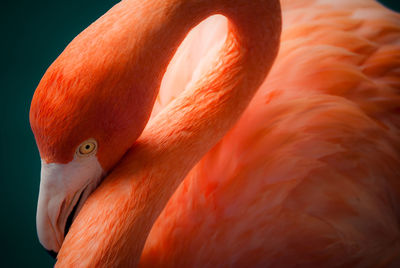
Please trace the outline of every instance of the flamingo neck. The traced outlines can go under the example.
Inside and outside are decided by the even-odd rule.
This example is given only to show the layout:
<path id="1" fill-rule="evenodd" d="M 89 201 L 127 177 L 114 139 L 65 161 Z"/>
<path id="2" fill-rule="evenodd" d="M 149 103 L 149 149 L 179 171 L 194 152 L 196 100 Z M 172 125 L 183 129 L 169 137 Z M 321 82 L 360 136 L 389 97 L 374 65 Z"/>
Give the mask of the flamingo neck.
<path id="1" fill-rule="evenodd" d="M 135 48 L 135 52 L 139 52 L 135 63 L 138 76 L 143 78 L 141 86 L 151 89 L 146 92 L 154 100 L 164 72 L 174 53 L 188 31 L 206 17 L 216 13 L 224 15 L 229 19 L 229 28 L 226 41 L 217 58 L 206 74 L 202 78 L 167 107 L 148 124 L 142 135 L 95 192 L 89 198 L 71 228 L 58 256 L 58 266 L 78 264 L 99 267 L 117 266 L 130 267 L 137 265 L 147 237 L 152 226 L 173 193 L 193 166 L 197 163 L 206 152 L 212 148 L 234 124 L 245 109 L 271 67 L 278 50 L 281 25 L 280 5 L 278 0 L 221 0 L 217 1 L 181 0 L 162 1 L 158 0 L 149 0 L 139 6 L 139 1 L 123 2 L 124 6 L 123 10 L 135 7 L 135 17 L 139 14 L 141 27 L 137 31 L 139 48 Z"/>

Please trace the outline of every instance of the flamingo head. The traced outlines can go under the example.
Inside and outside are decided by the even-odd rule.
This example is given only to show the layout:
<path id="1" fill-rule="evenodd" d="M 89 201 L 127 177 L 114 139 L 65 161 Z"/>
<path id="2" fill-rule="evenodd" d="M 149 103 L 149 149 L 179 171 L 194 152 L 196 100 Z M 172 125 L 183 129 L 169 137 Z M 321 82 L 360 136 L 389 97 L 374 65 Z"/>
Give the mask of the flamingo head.
<path id="1" fill-rule="evenodd" d="M 81 54 L 74 56 L 74 49 L 67 49 L 50 67 L 42 79 L 33 97 L 30 113 L 30 122 L 41 157 L 41 178 L 36 221 L 38 236 L 41 243 L 48 251 L 57 253 L 61 246 L 71 224 L 91 192 L 97 187 L 103 177 L 122 157 L 142 132 L 151 112 L 152 99 L 139 94 L 134 80 L 125 78 L 133 76 L 128 72 L 125 77 L 117 64 L 106 65 L 104 61 L 98 62 L 91 57 L 83 60 Z"/>

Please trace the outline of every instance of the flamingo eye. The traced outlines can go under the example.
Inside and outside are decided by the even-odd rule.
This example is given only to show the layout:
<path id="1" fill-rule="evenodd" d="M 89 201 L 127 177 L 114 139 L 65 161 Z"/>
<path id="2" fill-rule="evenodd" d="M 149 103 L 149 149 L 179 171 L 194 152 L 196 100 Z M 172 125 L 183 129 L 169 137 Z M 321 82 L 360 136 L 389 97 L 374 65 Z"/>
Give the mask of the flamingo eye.
<path id="1" fill-rule="evenodd" d="M 78 147 L 77 154 L 83 156 L 89 155 L 94 153 L 95 152 L 96 152 L 97 147 L 97 143 L 95 140 L 91 139 L 84 142 Z"/>

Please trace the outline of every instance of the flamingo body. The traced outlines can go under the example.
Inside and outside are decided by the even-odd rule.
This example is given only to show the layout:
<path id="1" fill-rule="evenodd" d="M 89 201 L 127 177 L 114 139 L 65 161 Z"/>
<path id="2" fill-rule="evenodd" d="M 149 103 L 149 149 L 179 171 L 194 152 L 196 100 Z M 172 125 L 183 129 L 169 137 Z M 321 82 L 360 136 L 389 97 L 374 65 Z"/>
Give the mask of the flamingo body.
<path id="1" fill-rule="evenodd" d="M 255 1 L 252 6 L 243 0 L 221 1 L 237 28 L 232 28 L 222 16 L 209 18 L 190 33 L 169 65 L 153 108 L 158 76 L 164 70 L 155 63 L 167 65 L 164 54 L 173 55 L 173 48 L 165 52 L 160 47 L 174 47 L 173 39 L 183 39 L 184 33 L 195 25 L 185 26 L 171 14 L 179 14 L 186 4 L 198 7 L 192 14 L 183 13 L 182 17 L 195 17 L 204 12 L 198 1 L 147 1 L 160 7 L 142 26 L 138 22 L 152 12 L 152 4 L 138 5 L 139 1 L 123 1 L 78 37 L 66 50 L 43 81 L 33 105 L 32 120 L 42 157 L 67 165 L 76 159 L 81 147 L 75 147 L 86 139 L 95 141 L 96 150 L 89 157 L 98 169 L 96 174 L 111 172 L 83 205 L 76 193 L 73 198 L 82 209 L 63 242 L 50 244 L 60 251 L 58 265 L 68 267 L 77 265 L 99 267 L 138 265 L 142 267 L 395 267 L 400 264 L 400 113 L 400 16 L 371 0 L 323 0 L 281 1 L 283 26 L 279 53 L 268 76 L 259 88 L 257 78 L 263 80 L 276 54 L 280 17 L 277 1 Z M 55 85 L 60 95 L 64 85 L 72 88 L 65 97 L 75 120 L 71 128 L 56 128 L 53 141 L 44 134 L 52 125 L 42 118 L 47 105 L 48 88 Z M 266 41 L 265 33 L 241 15 L 247 12 L 264 18 L 272 9 L 271 23 L 263 22 L 271 36 L 271 44 Z M 246 110 L 246 89 L 251 91 L 256 85 L 258 89 Z M 74 96 L 85 104 L 83 112 L 75 108 Z M 135 41 L 126 33 L 131 26 L 138 35 Z M 234 2 L 244 8 L 239 12 L 228 5 Z M 72 56 L 88 61 L 77 65 Z M 209 72 L 210 66 L 216 66 L 218 76 Z M 152 114 L 148 126 L 142 131 L 151 110 Z M 61 140 L 62 130 L 72 134 Z M 60 111 L 62 121 L 68 121 L 69 117 Z M 240 39 L 241 30 L 251 37 Z M 111 108 L 104 108 L 110 98 Z M 168 23 L 180 29 L 168 28 Z M 136 7 L 138 12 L 127 11 Z"/>
<path id="2" fill-rule="evenodd" d="M 237 124 L 192 170 L 172 197 L 153 227 L 142 255 L 140 267 L 306 267 L 383 266 L 400 261 L 399 227 L 400 166 L 399 143 L 400 72 L 398 68 L 400 61 L 400 17 L 372 1 L 304 1 L 300 4 L 283 1 L 283 28 L 280 52 L 268 77 Z M 224 37 L 227 22 L 222 18 L 214 17 L 199 26 L 185 41 L 166 74 L 155 109 L 155 113 L 180 93 L 175 89 L 184 89 L 186 84 L 194 80 L 207 59 L 213 58 L 214 46 L 218 46 Z"/>

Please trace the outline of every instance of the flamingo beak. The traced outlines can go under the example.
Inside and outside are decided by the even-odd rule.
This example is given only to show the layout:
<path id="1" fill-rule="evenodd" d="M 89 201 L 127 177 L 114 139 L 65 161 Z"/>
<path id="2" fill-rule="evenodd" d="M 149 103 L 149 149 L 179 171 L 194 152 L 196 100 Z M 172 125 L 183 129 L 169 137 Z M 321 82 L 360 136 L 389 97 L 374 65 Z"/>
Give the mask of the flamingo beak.
<path id="1" fill-rule="evenodd" d="M 97 160 L 96 155 L 82 159 L 75 159 L 66 164 L 52 163 L 46 163 L 42 160 L 40 189 L 38 203 L 36 220 L 38 237 L 40 242 L 49 253 L 54 257 L 60 249 L 66 234 L 75 217 L 77 216 L 85 201 L 98 185 L 104 173 L 101 166 Z"/>

